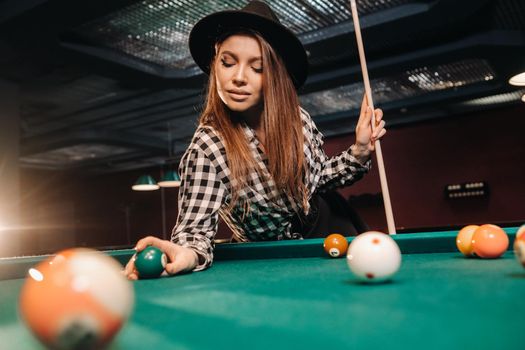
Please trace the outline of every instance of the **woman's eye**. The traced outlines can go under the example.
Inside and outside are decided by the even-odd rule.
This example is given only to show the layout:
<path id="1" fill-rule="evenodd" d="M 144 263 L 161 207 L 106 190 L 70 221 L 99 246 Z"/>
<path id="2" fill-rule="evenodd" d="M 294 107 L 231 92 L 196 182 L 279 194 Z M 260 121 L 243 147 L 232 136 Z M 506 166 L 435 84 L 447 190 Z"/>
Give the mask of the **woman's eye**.
<path id="1" fill-rule="evenodd" d="M 235 64 L 228 62 L 225 61 L 227 60 L 221 59 L 221 62 L 223 66 L 227 67 L 231 67 Z"/>
<path id="2" fill-rule="evenodd" d="M 253 70 L 257 73 L 261 73 L 263 72 L 263 68 L 261 67 L 252 67 Z"/>

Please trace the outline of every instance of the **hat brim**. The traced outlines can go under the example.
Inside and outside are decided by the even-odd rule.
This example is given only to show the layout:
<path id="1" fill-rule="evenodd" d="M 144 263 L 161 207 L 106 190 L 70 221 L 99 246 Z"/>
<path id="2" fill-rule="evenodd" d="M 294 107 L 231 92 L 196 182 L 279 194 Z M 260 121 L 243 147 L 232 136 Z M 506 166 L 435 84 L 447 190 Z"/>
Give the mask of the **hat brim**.
<path id="1" fill-rule="evenodd" d="M 307 78 L 308 70 L 308 62 L 306 52 L 302 44 L 296 36 L 292 32 L 282 25 L 274 21 L 258 15 L 241 11 L 232 10 L 214 13 L 205 17 L 195 24 L 189 36 L 189 46 L 192 57 L 200 68 L 208 75 L 210 71 L 210 64 L 215 54 L 215 45 L 219 37 L 230 30 L 237 28 L 245 28 L 253 30 L 261 34 L 278 53 L 284 62 L 296 89 L 302 86 Z"/>

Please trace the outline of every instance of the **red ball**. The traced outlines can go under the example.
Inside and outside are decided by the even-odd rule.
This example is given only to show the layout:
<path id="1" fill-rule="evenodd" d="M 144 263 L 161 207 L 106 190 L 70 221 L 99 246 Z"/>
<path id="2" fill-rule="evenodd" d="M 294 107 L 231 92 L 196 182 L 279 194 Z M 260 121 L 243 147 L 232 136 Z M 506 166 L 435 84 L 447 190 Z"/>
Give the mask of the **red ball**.
<path id="1" fill-rule="evenodd" d="M 343 256 L 346 254 L 348 247 L 348 243 L 346 239 L 343 235 L 339 234 L 331 234 L 325 238 L 323 245 L 325 252 L 330 256 L 335 258 Z"/>
<path id="2" fill-rule="evenodd" d="M 484 224 L 475 230 L 472 236 L 472 245 L 474 254 L 482 258 L 497 258 L 504 254 L 509 245 L 509 239 L 507 234 L 498 226 L 490 224 Z"/>

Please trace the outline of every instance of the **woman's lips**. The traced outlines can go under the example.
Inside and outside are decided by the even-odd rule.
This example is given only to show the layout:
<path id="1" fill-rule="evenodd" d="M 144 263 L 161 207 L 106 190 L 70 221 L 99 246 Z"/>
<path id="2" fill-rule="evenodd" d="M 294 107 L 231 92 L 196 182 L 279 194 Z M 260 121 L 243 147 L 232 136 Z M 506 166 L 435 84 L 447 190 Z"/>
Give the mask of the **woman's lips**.
<path id="1" fill-rule="evenodd" d="M 246 92 L 242 91 L 234 90 L 229 90 L 228 92 L 232 99 L 237 100 L 243 100 L 247 99 L 250 94 Z"/>

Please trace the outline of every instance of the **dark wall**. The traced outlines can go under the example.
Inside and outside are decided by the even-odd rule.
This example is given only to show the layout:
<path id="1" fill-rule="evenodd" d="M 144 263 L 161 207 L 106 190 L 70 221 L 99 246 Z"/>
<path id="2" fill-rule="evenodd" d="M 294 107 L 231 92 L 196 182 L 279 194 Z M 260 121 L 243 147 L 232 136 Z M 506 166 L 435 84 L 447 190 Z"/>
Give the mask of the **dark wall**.
<path id="1" fill-rule="evenodd" d="M 525 139 L 522 133 L 525 127 L 525 104 L 512 108 L 475 113 L 390 129 L 381 144 L 396 226 L 402 228 L 448 226 L 476 223 L 494 223 L 525 222 Z M 386 230 L 386 223 L 377 168 L 374 162 L 374 170 L 360 182 L 342 191 L 354 204 L 371 227 Z M 468 182 L 469 181 L 487 181 L 491 195 L 479 198 L 445 199 L 444 189 L 447 184 Z M 353 134 L 347 138 L 337 138 L 326 141 L 328 154 L 334 154 L 347 147 L 347 142 L 353 142 Z"/>
<path id="2" fill-rule="evenodd" d="M 43 253 L 70 246 L 94 246 L 98 247 L 131 246 L 141 237 L 151 234 L 166 238 L 170 236 L 170 232 L 175 223 L 178 190 L 174 188 L 163 189 L 164 199 L 161 191 L 143 192 L 132 191 L 131 186 L 142 173 L 148 173 L 159 179 L 160 169 L 147 169 L 139 171 L 104 175 L 95 177 L 76 172 L 60 172 L 27 170 L 23 172 L 21 180 L 24 191 L 22 202 L 23 219 L 26 224 L 26 232 L 24 236 L 24 253 L 38 252 Z"/>
<path id="3" fill-rule="evenodd" d="M 525 222 L 525 142 L 521 131 L 525 129 L 525 105 L 511 108 L 475 113 L 389 129 L 382 143 L 383 152 L 396 224 L 400 228 L 451 226 L 475 223 Z M 164 201 L 161 191 L 137 192 L 131 190 L 131 185 L 141 173 L 150 173 L 158 179 L 161 173 L 159 168 L 124 173 L 89 176 L 81 172 L 62 172 L 23 170 L 21 176 L 22 192 L 22 214 L 26 229 L 22 236 L 24 254 L 47 253 L 70 246 L 131 246 L 141 237 L 150 234 L 168 238 L 177 216 L 177 189 L 164 189 Z M 340 192 L 353 203 L 372 229 L 385 230 L 386 225 L 376 164 L 372 170 L 363 180 Z M 446 200 L 443 191 L 446 184 L 485 180 L 491 188 L 490 197 L 455 200 Z M 354 134 L 325 140 L 327 154 L 335 154 L 347 148 L 354 141 Z M 228 230 L 222 226 L 218 237 L 228 237 Z"/>

